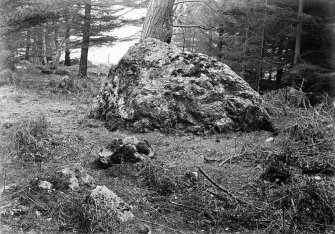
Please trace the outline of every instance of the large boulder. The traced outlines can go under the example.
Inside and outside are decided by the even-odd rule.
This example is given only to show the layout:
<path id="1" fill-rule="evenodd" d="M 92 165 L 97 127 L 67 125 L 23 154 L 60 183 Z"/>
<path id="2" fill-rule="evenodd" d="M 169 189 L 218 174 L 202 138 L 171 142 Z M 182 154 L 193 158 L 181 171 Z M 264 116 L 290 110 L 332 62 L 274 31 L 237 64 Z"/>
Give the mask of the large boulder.
<path id="1" fill-rule="evenodd" d="M 110 130 L 114 130 L 127 128 L 143 131 L 158 129 L 163 130 L 167 128 L 193 131 L 198 132 L 214 129 L 218 131 L 235 130 L 254 130 L 258 129 L 273 130 L 272 124 L 269 115 L 262 106 L 260 96 L 240 77 L 226 65 L 211 57 L 198 53 L 181 52 L 176 46 L 165 43 L 155 39 L 150 38 L 134 45 L 114 68 L 110 70 L 108 78 L 97 97 L 93 113 L 93 117 L 105 119 Z"/>

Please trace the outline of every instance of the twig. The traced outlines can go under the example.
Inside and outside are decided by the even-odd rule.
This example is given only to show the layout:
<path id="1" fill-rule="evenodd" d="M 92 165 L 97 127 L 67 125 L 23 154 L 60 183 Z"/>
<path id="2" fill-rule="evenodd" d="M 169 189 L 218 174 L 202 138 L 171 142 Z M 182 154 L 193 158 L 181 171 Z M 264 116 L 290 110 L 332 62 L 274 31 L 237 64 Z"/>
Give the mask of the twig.
<path id="1" fill-rule="evenodd" d="M 240 202 L 241 203 L 250 205 L 247 202 L 243 201 L 242 200 L 238 198 L 226 189 L 219 185 L 210 178 L 200 167 L 198 167 L 199 171 L 203 174 L 205 178 L 215 186 L 225 193 L 236 201 Z"/>
<path id="2" fill-rule="evenodd" d="M 247 151 L 247 149 L 245 149 L 242 153 L 234 155 L 225 160 L 218 165 L 221 166 L 227 162 L 233 159 L 234 158 L 241 156 L 243 156 Z M 262 143 L 258 143 L 252 150 L 251 148 L 251 152 L 255 150 L 256 150 L 256 148 Z"/>
<path id="3" fill-rule="evenodd" d="M 221 166 L 227 162 L 237 157 L 242 156 L 246 153 L 244 151 L 243 153 L 234 155 L 228 158 L 220 163 L 219 166 Z"/>
<path id="4" fill-rule="evenodd" d="M 177 203 L 173 201 L 172 200 L 171 198 L 170 200 L 169 200 L 171 204 L 182 207 L 186 208 L 200 212 L 202 210 L 192 207 Z"/>
<path id="5" fill-rule="evenodd" d="M 185 234 L 187 233 L 182 232 L 182 231 L 171 228 L 164 225 L 153 222 L 152 222 L 138 218 L 137 218 L 138 220 L 144 222 L 158 226 L 160 226 L 167 229 L 171 230 L 178 233 Z"/>

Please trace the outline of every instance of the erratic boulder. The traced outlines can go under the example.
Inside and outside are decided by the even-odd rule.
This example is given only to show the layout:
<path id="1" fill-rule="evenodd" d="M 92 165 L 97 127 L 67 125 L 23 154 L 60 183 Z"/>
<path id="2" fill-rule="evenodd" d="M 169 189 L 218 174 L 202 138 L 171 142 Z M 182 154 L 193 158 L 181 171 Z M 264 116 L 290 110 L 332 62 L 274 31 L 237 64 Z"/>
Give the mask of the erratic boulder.
<path id="1" fill-rule="evenodd" d="M 115 67 L 110 70 L 107 81 L 103 85 L 96 99 L 96 103 L 92 112 L 93 117 L 104 119 L 109 130 L 128 129 L 144 132 L 156 129 L 164 130 L 167 128 L 183 130 L 188 130 L 195 133 L 201 133 L 214 129 L 219 132 L 234 130 L 267 130 L 272 131 L 273 127 L 269 115 L 263 107 L 260 96 L 240 77 L 226 65 L 211 57 L 198 53 L 181 52 L 177 47 L 152 38 L 150 38 L 133 46 Z"/>

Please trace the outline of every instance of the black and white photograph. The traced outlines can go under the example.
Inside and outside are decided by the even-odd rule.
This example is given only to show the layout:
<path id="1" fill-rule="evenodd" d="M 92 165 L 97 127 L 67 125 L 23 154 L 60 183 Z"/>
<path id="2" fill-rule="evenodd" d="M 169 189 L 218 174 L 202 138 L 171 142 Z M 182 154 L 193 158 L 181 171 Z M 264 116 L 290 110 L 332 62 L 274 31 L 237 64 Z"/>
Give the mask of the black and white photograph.
<path id="1" fill-rule="evenodd" d="M 335 234 L 335 0 L 0 0 L 0 234 L 89 233 L 170 234 Z"/>

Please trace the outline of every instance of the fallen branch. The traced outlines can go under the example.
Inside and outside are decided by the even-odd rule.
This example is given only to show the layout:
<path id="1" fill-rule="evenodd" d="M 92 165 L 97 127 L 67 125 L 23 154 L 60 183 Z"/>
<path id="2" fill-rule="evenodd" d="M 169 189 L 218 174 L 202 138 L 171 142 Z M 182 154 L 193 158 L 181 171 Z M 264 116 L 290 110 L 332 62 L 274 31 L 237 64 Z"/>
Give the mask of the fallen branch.
<path id="1" fill-rule="evenodd" d="M 223 161 L 218 165 L 221 166 L 227 162 L 231 160 L 240 156 L 242 156 L 246 153 L 244 151 L 243 153 L 234 155 Z"/>
<path id="2" fill-rule="evenodd" d="M 185 208 L 193 210 L 200 212 L 202 210 L 192 207 L 188 206 L 178 203 L 175 202 L 170 199 L 171 200 L 169 200 L 171 204 Z"/>
<path id="3" fill-rule="evenodd" d="M 248 151 L 250 150 L 245 149 L 242 153 L 234 155 L 225 160 L 218 165 L 221 166 L 227 162 L 235 158 L 242 156 Z M 252 152 L 262 143 L 258 143 L 252 150 L 251 148 L 251 152 Z"/>
<path id="4" fill-rule="evenodd" d="M 225 188 L 223 188 L 223 187 L 219 185 L 214 181 L 199 167 L 198 168 L 200 172 L 201 173 L 202 173 L 207 180 L 219 189 L 225 193 L 236 201 L 240 202 L 240 203 L 249 205 L 248 203 L 238 198 L 233 194 Z"/>

